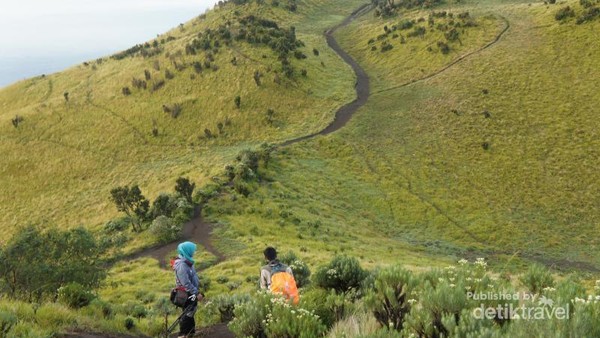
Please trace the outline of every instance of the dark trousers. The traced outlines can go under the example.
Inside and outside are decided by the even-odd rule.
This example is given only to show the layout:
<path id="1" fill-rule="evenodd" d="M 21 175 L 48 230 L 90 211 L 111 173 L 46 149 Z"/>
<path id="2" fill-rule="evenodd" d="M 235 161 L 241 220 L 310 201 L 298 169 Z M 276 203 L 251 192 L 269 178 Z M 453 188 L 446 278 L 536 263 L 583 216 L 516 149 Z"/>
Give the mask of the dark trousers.
<path id="1" fill-rule="evenodd" d="M 181 319 L 179 324 L 180 328 L 179 336 L 187 336 L 192 337 L 195 333 L 195 321 L 194 316 L 196 311 L 197 303 L 198 302 L 194 302 L 192 307 L 187 313 L 183 315 Z M 185 312 L 187 307 L 191 304 L 187 303 L 183 311 Z"/>

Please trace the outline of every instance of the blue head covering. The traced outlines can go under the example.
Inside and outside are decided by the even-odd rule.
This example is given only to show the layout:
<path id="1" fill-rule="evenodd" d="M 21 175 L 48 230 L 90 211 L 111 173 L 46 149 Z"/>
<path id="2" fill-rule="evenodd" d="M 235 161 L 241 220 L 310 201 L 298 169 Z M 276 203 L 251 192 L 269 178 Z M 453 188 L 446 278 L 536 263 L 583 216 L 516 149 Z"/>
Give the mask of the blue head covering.
<path id="1" fill-rule="evenodd" d="M 180 244 L 178 246 L 177 250 L 180 257 L 183 258 L 192 263 L 194 263 L 193 256 L 196 250 L 197 245 L 191 242 L 187 241 Z"/>

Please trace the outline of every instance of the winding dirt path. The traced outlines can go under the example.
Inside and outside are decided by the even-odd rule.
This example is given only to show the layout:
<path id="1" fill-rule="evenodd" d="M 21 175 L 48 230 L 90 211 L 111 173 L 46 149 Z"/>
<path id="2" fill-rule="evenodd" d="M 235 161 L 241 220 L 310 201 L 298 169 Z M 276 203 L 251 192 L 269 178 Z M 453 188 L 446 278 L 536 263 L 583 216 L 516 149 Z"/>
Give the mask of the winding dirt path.
<path id="1" fill-rule="evenodd" d="M 168 254 L 176 250 L 178 244 L 183 241 L 190 241 L 203 246 L 205 250 L 214 255 L 217 259 L 215 265 L 225 260 L 225 256 L 216 249 L 213 244 L 210 235 L 216 224 L 205 222 L 202 216 L 202 209 L 200 205 L 195 209 L 193 218 L 183 225 L 183 234 L 182 239 L 168 243 L 142 250 L 126 257 L 125 260 L 132 260 L 143 257 L 151 257 L 157 259 L 161 268 L 166 268 L 169 259 Z"/>
<path id="2" fill-rule="evenodd" d="M 326 135 L 342 128 L 351 118 L 354 113 L 367 102 L 369 95 L 369 77 L 356 61 L 345 52 L 339 45 L 333 36 L 336 30 L 349 24 L 352 20 L 370 10 L 371 4 L 365 4 L 356 10 L 339 24 L 324 32 L 328 44 L 345 62 L 349 64 L 357 76 L 356 89 L 357 98 L 352 102 L 343 106 L 336 112 L 334 121 L 321 131 L 313 134 L 304 136 L 283 142 L 278 146 L 287 146 L 320 135 Z M 225 256 L 214 247 L 210 234 L 216 225 L 205 221 L 202 216 L 201 207 L 197 207 L 193 218 L 183 225 L 183 234 L 182 239 L 166 244 L 153 247 L 146 249 L 125 257 L 125 260 L 132 260 L 143 257 L 151 257 L 157 259 L 162 268 L 166 268 L 167 264 L 167 255 L 176 249 L 179 242 L 188 240 L 203 246 L 205 250 L 217 257 L 217 264 L 225 260 Z"/>
<path id="3" fill-rule="evenodd" d="M 332 49 L 352 68 L 356 75 L 356 85 L 355 83 L 356 96 L 355 100 L 343 106 L 336 111 L 334 119 L 326 128 L 318 132 L 282 142 L 279 146 L 283 147 L 322 135 L 326 135 L 334 132 L 344 127 L 358 109 L 366 103 L 369 97 L 370 91 L 370 84 L 369 77 L 362 67 L 346 52 L 338 44 L 333 35 L 336 30 L 349 24 L 356 18 L 372 9 L 370 4 L 365 4 L 356 10 L 339 24 L 324 32 L 328 46 Z"/>

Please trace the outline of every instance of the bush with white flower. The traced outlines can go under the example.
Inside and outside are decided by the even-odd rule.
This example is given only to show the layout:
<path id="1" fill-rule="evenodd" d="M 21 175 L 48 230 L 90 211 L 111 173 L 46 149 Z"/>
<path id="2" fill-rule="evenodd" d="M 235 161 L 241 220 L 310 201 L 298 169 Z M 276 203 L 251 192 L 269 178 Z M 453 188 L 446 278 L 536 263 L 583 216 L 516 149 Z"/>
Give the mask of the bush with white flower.
<path id="1" fill-rule="evenodd" d="M 313 312 L 297 306 L 290 304 L 285 298 L 271 294 L 265 291 L 259 291 L 251 300 L 236 307 L 234 311 L 235 318 L 229 323 L 229 327 L 237 336 L 244 337 L 273 337 L 290 338 L 294 337 L 303 338 L 310 338 L 323 336 L 327 328 L 321 321 L 318 315 Z"/>
<path id="2" fill-rule="evenodd" d="M 362 283 L 368 275 L 368 272 L 361 267 L 359 262 L 355 257 L 339 256 L 335 256 L 329 264 L 323 266 L 318 269 L 315 275 L 315 283 L 320 287 L 327 289 L 333 289 L 339 292 L 347 292 L 360 289 Z"/>

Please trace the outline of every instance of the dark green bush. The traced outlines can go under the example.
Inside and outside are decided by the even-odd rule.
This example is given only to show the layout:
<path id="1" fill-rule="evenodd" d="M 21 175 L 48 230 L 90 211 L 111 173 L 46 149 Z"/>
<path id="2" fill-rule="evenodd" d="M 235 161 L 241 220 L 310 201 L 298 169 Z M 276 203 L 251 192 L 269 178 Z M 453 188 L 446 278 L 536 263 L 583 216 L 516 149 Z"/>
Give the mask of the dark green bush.
<path id="1" fill-rule="evenodd" d="M 554 280 L 552 275 L 550 271 L 545 267 L 541 265 L 537 264 L 533 264 L 528 268 L 527 272 L 520 277 L 520 280 L 523 285 L 528 288 L 529 291 L 535 294 L 541 292 L 545 287 L 554 287 Z"/>
<path id="2" fill-rule="evenodd" d="M 356 258 L 344 256 L 335 256 L 329 264 L 321 267 L 316 271 L 314 282 L 319 286 L 328 289 L 333 289 L 339 292 L 347 292 L 353 289 L 355 290 L 360 288 L 362 281 L 367 277 L 368 273 L 361 267 L 359 262 Z"/>
<path id="3" fill-rule="evenodd" d="M 365 301 L 370 310 L 374 313 L 375 317 L 380 324 L 385 327 L 392 327 L 399 331 L 403 329 L 404 318 L 410 310 L 411 306 L 409 302 L 411 292 L 416 286 L 416 280 L 409 271 L 399 266 L 394 266 L 389 268 L 378 271 L 374 278 L 373 286 L 368 293 Z"/>
<path id="4" fill-rule="evenodd" d="M 182 226 L 176 223 L 173 219 L 166 216 L 158 216 L 152 223 L 148 229 L 151 234 L 156 238 L 158 242 L 163 243 L 168 243 L 173 241 L 181 237 L 182 230 Z"/>
<path id="5" fill-rule="evenodd" d="M 17 322 L 17 318 L 13 313 L 7 312 L 3 310 L 0 310 L 0 336 L 4 337 L 8 336 L 8 333 L 11 329 Z"/>
<path id="6" fill-rule="evenodd" d="M 576 20 L 576 24 L 580 24 L 591 21 L 599 17 L 600 17 L 600 8 L 598 7 L 590 7 Z"/>
<path id="7" fill-rule="evenodd" d="M 135 323 L 132 317 L 127 317 L 124 322 L 124 325 L 127 330 L 131 330 L 135 327 Z"/>
<path id="8" fill-rule="evenodd" d="M 575 15 L 575 13 L 573 9 L 568 6 L 565 7 L 560 9 L 559 9 L 555 15 L 555 19 L 558 21 L 561 21 L 566 19 L 570 17 L 574 17 Z"/>
<path id="9" fill-rule="evenodd" d="M 450 48 L 448 44 L 444 42 L 438 40 L 437 45 L 439 49 L 442 54 L 448 54 L 450 52 Z"/>
<path id="10" fill-rule="evenodd" d="M 425 35 L 426 31 L 427 30 L 423 27 L 419 26 L 412 29 L 414 30 L 410 32 L 406 35 L 409 37 L 422 37 Z"/>
<path id="11" fill-rule="evenodd" d="M 212 299 L 210 305 L 210 311 L 219 313 L 220 322 L 227 323 L 231 321 L 234 317 L 234 312 L 237 307 L 249 301 L 250 301 L 250 296 L 246 294 L 236 294 L 232 295 L 220 295 Z"/>
<path id="12" fill-rule="evenodd" d="M 283 263 L 287 265 L 292 269 L 295 281 L 296 281 L 297 287 L 301 288 L 309 284 L 311 272 L 307 264 L 300 260 L 293 251 L 290 251 L 279 256 L 279 260 Z"/>
<path id="13" fill-rule="evenodd" d="M 72 308 L 80 308 L 89 305 L 92 300 L 97 297 L 90 291 L 79 283 L 70 283 L 58 289 L 58 300 L 62 303 Z"/>

